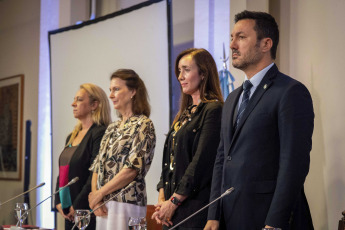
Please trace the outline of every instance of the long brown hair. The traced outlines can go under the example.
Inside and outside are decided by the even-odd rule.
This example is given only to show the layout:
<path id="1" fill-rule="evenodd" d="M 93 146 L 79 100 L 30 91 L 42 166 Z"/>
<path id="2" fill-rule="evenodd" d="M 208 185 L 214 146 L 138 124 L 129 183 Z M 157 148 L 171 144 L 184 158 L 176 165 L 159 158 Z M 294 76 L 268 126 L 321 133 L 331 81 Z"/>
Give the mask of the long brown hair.
<path id="1" fill-rule="evenodd" d="M 80 85 L 80 89 L 81 89 L 85 90 L 89 98 L 90 105 L 94 104 L 92 103 L 98 102 L 98 104 L 97 108 L 93 111 L 92 111 L 91 115 L 93 123 L 97 124 L 98 125 L 103 125 L 107 127 L 111 122 L 110 107 L 108 99 L 106 93 L 98 86 L 91 83 L 87 83 Z M 79 119 L 77 124 L 73 130 L 70 138 L 67 144 L 67 145 L 72 144 L 72 143 L 80 130 L 82 129 L 82 125 Z"/>
<path id="2" fill-rule="evenodd" d="M 223 103 L 223 99 L 221 91 L 220 86 L 219 78 L 217 69 L 216 64 L 212 56 L 208 51 L 204 49 L 191 48 L 181 52 L 176 59 L 175 66 L 175 75 L 178 80 L 178 78 L 180 73 L 179 68 L 179 61 L 185 56 L 191 56 L 195 62 L 198 68 L 199 74 L 204 76 L 203 80 L 200 83 L 199 88 L 200 94 L 200 98 L 202 102 L 207 102 L 217 100 Z M 193 101 L 191 96 L 187 94 L 183 93 L 182 88 L 181 89 L 180 108 L 173 122 L 173 124 L 178 121 L 180 117 L 188 106 L 192 105 Z"/>
<path id="3" fill-rule="evenodd" d="M 125 81 L 126 86 L 131 90 L 135 90 L 136 92 L 132 99 L 132 110 L 133 114 L 138 115 L 143 114 L 149 117 L 151 109 L 148 100 L 148 95 L 146 87 L 144 83 L 137 73 L 133 70 L 129 69 L 119 69 L 111 75 L 110 80 L 115 79 L 113 78 L 118 78 Z M 121 114 L 117 114 L 120 116 L 121 118 Z"/>

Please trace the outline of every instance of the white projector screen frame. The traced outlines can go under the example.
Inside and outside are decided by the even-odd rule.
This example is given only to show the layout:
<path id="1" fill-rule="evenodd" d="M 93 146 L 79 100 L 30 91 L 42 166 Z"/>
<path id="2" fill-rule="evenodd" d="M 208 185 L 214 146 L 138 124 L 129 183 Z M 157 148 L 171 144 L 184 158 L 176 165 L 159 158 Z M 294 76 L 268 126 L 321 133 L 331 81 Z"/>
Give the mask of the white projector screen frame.
<path id="1" fill-rule="evenodd" d="M 89 82 L 98 85 L 108 94 L 111 73 L 120 68 L 129 68 L 135 70 L 143 80 L 148 90 L 151 107 L 151 118 L 155 127 L 157 139 L 154 158 L 149 172 L 146 177 L 148 204 L 156 204 L 158 195 L 155 185 L 158 183 L 161 171 L 162 154 L 165 136 L 169 128 L 169 88 L 170 30 L 170 2 L 165 1 L 146 2 L 101 18 L 93 21 L 88 21 L 83 24 L 49 32 L 51 71 L 52 148 L 52 191 L 54 191 L 58 174 L 58 161 L 60 154 L 63 149 L 67 135 L 71 132 L 77 121 L 73 116 L 71 105 L 75 94 L 81 84 Z M 118 120 L 112 107 L 113 121 Z M 52 208 L 54 208 L 52 199 Z"/>

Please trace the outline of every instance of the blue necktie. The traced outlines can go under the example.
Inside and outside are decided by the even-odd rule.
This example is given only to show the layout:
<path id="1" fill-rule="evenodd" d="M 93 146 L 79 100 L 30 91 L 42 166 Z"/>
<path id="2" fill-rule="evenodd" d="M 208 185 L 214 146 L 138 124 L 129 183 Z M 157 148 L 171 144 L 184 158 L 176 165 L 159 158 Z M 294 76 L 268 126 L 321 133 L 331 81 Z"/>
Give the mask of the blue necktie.
<path id="1" fill-rule="evenodd" d="M 240 105 L 240 107 L 237 114 L 236 122 L 234 128 L 235 131 L 243 114 L 247 106 L 249 101 L 250 91 L 251 87 L 253 86 L 251 82 L 248 80 L 246 80 L 243 84 L 243 94 L 242 101 Z"/>

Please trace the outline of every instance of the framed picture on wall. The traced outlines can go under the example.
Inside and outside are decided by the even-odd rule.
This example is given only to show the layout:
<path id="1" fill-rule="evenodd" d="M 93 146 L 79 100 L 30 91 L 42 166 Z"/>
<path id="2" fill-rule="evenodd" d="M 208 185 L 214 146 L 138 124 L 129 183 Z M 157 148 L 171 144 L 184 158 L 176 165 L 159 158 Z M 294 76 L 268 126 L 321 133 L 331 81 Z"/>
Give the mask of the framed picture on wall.
<path id="1" fill-rule="evenodd" d="M 23 104 L 24 74 L 0 79 L 0 180 L 21 180 L 22 160 L 22 140 Z"/>

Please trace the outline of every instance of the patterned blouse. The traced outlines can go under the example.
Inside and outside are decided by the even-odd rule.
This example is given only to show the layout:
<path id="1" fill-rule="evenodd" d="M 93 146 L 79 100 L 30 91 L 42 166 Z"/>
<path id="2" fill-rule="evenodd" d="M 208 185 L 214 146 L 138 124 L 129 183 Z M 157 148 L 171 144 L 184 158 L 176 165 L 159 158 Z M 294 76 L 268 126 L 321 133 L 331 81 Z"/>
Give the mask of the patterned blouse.
<path id="1" fill-rule="evenodd" d="M 144 178 L 150 167 L 154 154 L 154 150 L 156 142 L 155 130 L 152 121 L 144 115 L 134 115 L 125 122 L 123 129 L 120 129 L 121 120 L 115 122 L 109 125 L 102 139 L 99 153 L 90 168 L 94 173 L 98 173 L 97 182 L 97 188 L 99 189 L 112 179 L 121 169 L 126 168 L 136 169 L 139 173 L 123 193 L 115 198 L 114 201 L 133 204 L 141 206 L 147 205 L 146 184 Z M 120 189 L 104 197 L 104 200 L 107 200 L 113 195 L 121 191 L 123 189 Z"/>

